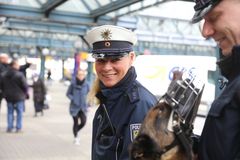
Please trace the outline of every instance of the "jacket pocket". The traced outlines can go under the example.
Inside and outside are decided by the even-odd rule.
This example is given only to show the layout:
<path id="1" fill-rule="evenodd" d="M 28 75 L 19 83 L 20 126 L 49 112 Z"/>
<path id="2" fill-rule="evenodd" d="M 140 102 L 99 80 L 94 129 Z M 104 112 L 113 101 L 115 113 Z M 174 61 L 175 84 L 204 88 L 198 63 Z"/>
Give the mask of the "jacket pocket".
<path id="1" fill-rule="evenodd" d="M 115 160 L 116 156 L 115 158 L 115 152 L 117 141 L 115 136 L 113 136 L 101 135 L 101 136 L 97 141 L 95 146 L 96 150 L 96 154 L 99 159 L 114 160 Z"/>

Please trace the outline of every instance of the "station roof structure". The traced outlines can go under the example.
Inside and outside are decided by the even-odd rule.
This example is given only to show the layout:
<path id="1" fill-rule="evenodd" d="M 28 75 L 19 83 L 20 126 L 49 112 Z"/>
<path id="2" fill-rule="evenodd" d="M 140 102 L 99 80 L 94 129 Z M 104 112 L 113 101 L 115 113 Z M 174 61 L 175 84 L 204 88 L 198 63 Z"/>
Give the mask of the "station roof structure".
<path id="1" fill-rule="evenodd" d="M 58 52 L 69 52 L 73 52 L 76 47 L 80 48 L 82 50 L 87 50 L 88 46 L 83 37 L 88 29 L 95 26 L 105 24 L 112 24 L 122 26 L 134 30 L 138 30 L 137 24 L 139 20 L 136 16 L 130 16 L 139 11 L 166 3 L 173 0 L 0 0 L 0 25 L 1 23 L 0 32 L 0 49 L 4 50 L 8 49 L 11 52 L 18 52 L 25 48 L 27 52 L 36 46 L 41 49 L 45 47 L 50 48 L 57 48 Z M 183 1 L 193 2 L 192 0 L 178 0 Z"/>
<path id="2" fill-rule="evenodd" d="M 65 25 L 69 29 L 65 32 L 76 34 L 76 33 L 83 34 L 86 27 L 112 23 L 113 24 L 119 25 L 123 26 L 127 28 L 135 28 L 137 23 L 132 19 L 127 19 L 121 18 L 130 14 L 140 10 L 159 5 L 170 0 L 0 0 L 0 15 L 2 19 L 6 18 L 13 22 L 20 24 L 26 23 L 39 24 L 38 28 L 44 25 L 47 27 L 48 25 L 49 32 L 54 26 L 60 27 Z M 59 28 L 54 32 L 61 32 Z M 15 28 L 21 28 L 16 25 Z M 21 24 L 22 28 L 27 27 L 22 25 Z M 189 0 L 180 0 L 183 1 L 191 1 Z M 31 28 L 37 30 L 36 28 Z"/>

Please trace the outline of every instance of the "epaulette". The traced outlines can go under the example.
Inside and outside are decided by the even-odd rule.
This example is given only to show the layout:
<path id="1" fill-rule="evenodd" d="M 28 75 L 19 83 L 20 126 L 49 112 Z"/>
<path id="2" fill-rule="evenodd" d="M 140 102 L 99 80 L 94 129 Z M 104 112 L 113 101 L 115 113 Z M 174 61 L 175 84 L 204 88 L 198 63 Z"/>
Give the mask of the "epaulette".
<path id="1" fill-rule="evenodd" d="M 140 99 L 139 91 L 137 86 L 136 85 L 130 90 L 131 91 L 127 93 L 130 101 L 132 103 L 134 103 Z"/>

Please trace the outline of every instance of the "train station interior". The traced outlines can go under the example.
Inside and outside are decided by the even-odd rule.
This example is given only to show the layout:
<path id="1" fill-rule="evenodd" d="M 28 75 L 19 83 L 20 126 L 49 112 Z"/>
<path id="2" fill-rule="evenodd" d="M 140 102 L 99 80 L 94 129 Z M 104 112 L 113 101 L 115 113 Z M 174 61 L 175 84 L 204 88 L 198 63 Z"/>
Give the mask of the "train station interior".
<path id="1" fill-rule="evenodd" d="M 196 68 L 207 84 L 203 98 L 202 107 L 199 112 L 200 117 L 205 117 L 208 111 L 210 104 L 216 95 L 220 92 L 216 86 L 219 72 L 216 66 L 215 62 L 218 57 L 218 49 L 216 43 L 211 39 L 204 39 L 201 34 L 201 23 L 192 24 L 191 19 L 194 13 L 193 7 L 195 3 L 191 0 L 0 0 L 0 53 L 6 53 L 12 58 L 17 58 L 23 64 L 27 62 L 32 63 L 31 67 L 27 71 L 27 78 L 30 84 L 33 73 L 37 73 L 45 80 L 50 97 L 50 109 L 46 110 L 46 114 L 38 119 L 32 117 L 33 113 L 33 106 L 31 98 L 26 103 L 25 119 L 26 127 L 22 135 L 14 134 L 10 135 L 6 133 L 6 105 L 4 101 L 1 105 L 0 118 L 0 160 L 73 160 L 77 159 L 86 160 L 90 160 L 91 122 L 96 107 L 90 108 L 87 125 L 82 132 L 82 144 L 76 147 L 72 145 L 71 124 L 72 120 L 68 113 L 68 107 L 69 103 L 66 97 L 66 89 L 70 82 L 77 59 L 80 60 L 80 68 L 88 70 L 87 80 L 92 83 L 95 77 L 94 60 L 91 55 L 90 46 L 84 37 L 88 31 L 94 27 L 107 24 L 120 26 L 131 30 L 136 33 L 138 41 L 134 49 L 137 55 L 136 64 L 139 81 L 146 85 L 157 96 L 161 96 L 162 93 L 158 93 L 158 89 L 162 86 L 156 87 L 160 79 L 166 90 L 169 83 L 170 70 L 176 67 L 190 69 Z M 203 119 L 199 119 L 196 123 L 201 126 L 196 132 L 200 133 L 203 123 Z M 47 71 L 51 70 L 51 81 L 47 81 Z M 164 71 L 162 75 L 157 74 Z M 166 62 L 171 61 L 171 65 Z"/>

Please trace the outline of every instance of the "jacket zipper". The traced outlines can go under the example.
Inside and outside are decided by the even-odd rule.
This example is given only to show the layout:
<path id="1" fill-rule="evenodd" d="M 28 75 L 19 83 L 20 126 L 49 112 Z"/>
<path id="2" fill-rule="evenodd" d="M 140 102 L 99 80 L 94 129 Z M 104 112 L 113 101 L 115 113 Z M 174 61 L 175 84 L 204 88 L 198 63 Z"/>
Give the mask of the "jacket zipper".
<path id="1" fill-rule="evenodd" d="M 118 149 L 120 141 L 120 138 L 118 138 L 116 148 L 115 154 L 116 158 L 116 160 L 118 160 Z"/>

